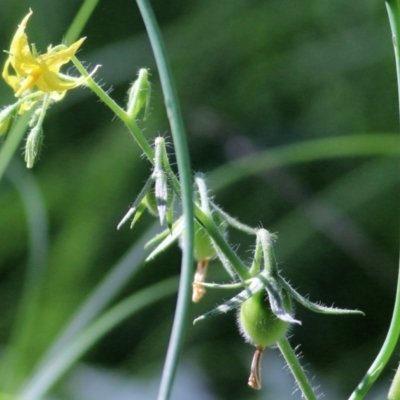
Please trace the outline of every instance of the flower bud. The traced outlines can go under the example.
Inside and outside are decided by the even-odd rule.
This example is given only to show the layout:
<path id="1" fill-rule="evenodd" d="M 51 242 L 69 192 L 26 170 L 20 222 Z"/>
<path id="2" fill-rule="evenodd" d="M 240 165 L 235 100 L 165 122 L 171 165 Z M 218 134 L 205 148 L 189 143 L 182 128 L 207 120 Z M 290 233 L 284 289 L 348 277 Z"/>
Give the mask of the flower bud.
<path id="1" fill-rule="evenodd" d="M 131 87 L 129 91 L 129 95 L 127 107 L 127 111 L 128 115 L 132 117 L 132 119 L 136 118 L 140 111 L 144 108 L 144 121 L 147 117 L 150 100 L 150 83 L 148 79 L 148 73 L 147 69 L 139 69 L 138 77 Z"/>
<path id="2" fill-rule="evenodd" d="M 25 161 L 27 165 L 27 168 L 32 168 L 39 154 L 42 143 L 43 133 L 41 125 L 36 125 L 29 133 L 26 141 L 25 150 Z"/>

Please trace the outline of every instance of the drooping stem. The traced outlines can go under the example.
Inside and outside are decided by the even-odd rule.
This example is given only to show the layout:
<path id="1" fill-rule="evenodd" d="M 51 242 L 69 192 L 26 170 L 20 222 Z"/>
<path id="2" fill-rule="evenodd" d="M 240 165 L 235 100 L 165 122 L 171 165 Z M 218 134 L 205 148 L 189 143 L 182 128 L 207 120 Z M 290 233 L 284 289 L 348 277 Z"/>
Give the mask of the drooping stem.
<path id="1" fill-rule="evenodd" d="M 183 344 L 185 329 L 187 324 L 189 304 L 191 295 L 191 283 L 193 263 L 194 221 L 193 195 L 191 169 L 185 132 L 177 95 L 161 33 L 151 7 L 148 0 L 136 0 L 145 24 L 154 54 L 160 78 L 167 113 L 170 123 L 171 131 L 175 149 L 181 186 L 182 203 L 185 229 L 183 235 L 183 252 L 178 297 L 174 321 L 158 395 L 158 400 L 165 400 L 169 398 L 172 388 L 180 352 Z"/>
<path id="2" fill-rule="evenodd" d="M 355 390 L 348 399 L 350 400 L 362 400 L 366 394 L 383 370 L 394 350 L 400 334 L 400 261 L 399 263 L 399 268 L 397 288 L 393 313 L 391 323 L 387 335 L 380 351 L 365 375 Z M 392 35 L 394 49 L 396 68 L 397 80 L 399 95 L 399 102 L 400 100 L 400 59 L 399 52 L 400 30 L 400 0 L 387 0 L 386 4 Z"/>

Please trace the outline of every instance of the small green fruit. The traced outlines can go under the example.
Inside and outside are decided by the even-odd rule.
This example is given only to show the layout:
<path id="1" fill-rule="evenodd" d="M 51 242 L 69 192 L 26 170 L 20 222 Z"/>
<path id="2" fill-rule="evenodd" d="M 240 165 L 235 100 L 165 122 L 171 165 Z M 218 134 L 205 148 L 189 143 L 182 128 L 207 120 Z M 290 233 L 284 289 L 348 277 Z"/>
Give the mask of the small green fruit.
<path id="1" fill-rule="evenodd" d="M 284 336 L 289 325 L 289 323 L 281 320 L 272 312 L 268 298 L 264 290 L 262 290 L 251 297 L 242 303 L 238 317 L 239 328 L 246 339 L 257 347 L 264 348 L 275 344 L 278 340 Z M 286 307 L 290 309 L 290 299 L 286 296 L 285 301 Z"/>
<path id="2" fill-rule="evenodd" d="M 194 247 L 194 256 L 197 261 L 202 260 L 209 260 L 215 257 L 216 253 L 211 241 L 210 237 L 201 225 L 195 220 L 195 225 L 194 230 L 195 228 Z"/>

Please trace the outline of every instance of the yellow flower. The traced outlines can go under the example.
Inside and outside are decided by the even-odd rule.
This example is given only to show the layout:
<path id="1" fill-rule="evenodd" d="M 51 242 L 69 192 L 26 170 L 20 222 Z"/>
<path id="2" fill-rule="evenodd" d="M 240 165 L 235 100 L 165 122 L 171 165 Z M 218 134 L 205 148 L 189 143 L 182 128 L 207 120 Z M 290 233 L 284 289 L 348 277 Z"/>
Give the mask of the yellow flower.
<path id="1" fill-rule="evenodd" d="M 60 75 L 59 71 L 61 66 L 69 62 L 71 58 L 80 47 L 85 38 L 82 38 L 67 48 L 57 51 L 49 45 L 47 53 L 41 55 L 37 55 L 35 49 L 32 54 L 25 31 L 26 25 L 32 13 L 31 9 L 27 16 L 23 19 L 14 36 L 10 47 L 9 56 L 5 64 L 2 74 L 3 78 L 13 89 L 16 97 L 20 97 L 25 91 L 31 88 L 35 85 L 41 91 L 48 93 L 52 93 L 53 100 L 58 100 L 63 97 L 66 91 L 74 88 L 84 83 L 87 78 L 83 77 L 77 79 Z M 14 69 L 15 75 L 9 73 L 10 65 Z"/>

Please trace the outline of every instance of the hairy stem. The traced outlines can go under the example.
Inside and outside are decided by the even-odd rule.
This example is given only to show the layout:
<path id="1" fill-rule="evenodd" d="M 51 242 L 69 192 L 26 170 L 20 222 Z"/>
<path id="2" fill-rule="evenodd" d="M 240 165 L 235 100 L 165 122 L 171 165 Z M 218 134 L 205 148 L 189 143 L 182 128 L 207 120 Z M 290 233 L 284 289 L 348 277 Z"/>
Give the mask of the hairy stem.
<path id="1" fill-rule="evenodd" d="M 316 400 L 317 398 L 299 362 L 294 351 L 291 346 L 286 337 L 284 337 L 278 342 L 278 346 L 288 365 L 305 399 L 310 400 Z"/>

